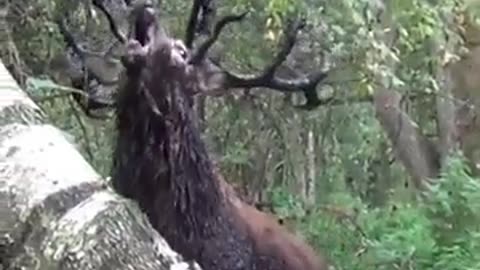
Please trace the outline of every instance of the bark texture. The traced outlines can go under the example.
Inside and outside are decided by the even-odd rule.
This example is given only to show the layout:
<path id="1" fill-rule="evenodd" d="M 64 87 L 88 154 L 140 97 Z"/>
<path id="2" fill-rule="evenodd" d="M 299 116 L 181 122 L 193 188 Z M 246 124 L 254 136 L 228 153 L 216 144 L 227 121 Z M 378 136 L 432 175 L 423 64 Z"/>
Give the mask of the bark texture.
<path id="1" fill-rule="evenodd" d="M 84 159 L 70 142 L 66 140 L 61 131 L 49 124 L 45 119 L 40 110 L 18 86 L 0 61 L 0 269 L 195 269 L 199 269 L 198 264 L 185 262 L 148 223 L 135 204 L 116 195 Z"/>
<path id="2" fill-rule="evenodd" d="M 380 88 L 375 90 L 373 98 L 376 116 L 390 141 L 393 149 L 398 159 L 405 167 L 417 188 L 421 188 L 425 186 L 425 181 L 438 175 L 440 168 L 439 154 L 435 145 L 422 132 L 420 128 L 402 107 L 402 96 L 395 88 L 391 82 L 386 82 L 387 77 L 379 72 L 377 72 L 376 79 Z M 396 27 L 392 20 L 392 13 L 393 5 L 388 1 L 382 1 L 382 5 L 378 7 L 380 12 L 379 30 L 376 34 L 378 40 L 382 40 L 388 49 L 396 47 Z M 378 60 L 376 61 L 393 70 L 397 67 L 392 57 L 384 57 L 380 52 L 375 56 Z"/>
<path id="3" fill-rule="evenodd" d="M 379 89 L 374 93 L 374 101 L 377 118 L 384 129 L 391 143 L 396 155 L 405 167 L 412 178 L 414 183 L 417 188 L 423 188 L 425 180 L 438 176 L 440 167 L 439 160 L 439 156 L 435 146 L 421 131 L 419 127 L 408 115 L 401 107 L 401 95 L 393 90 Z"/>
<path id="4" fill-rule="evenodd" d="M 480 95 L 478 90 L 480 86 L 480 76 L 478 76 L 478 70 L 480 67 L 480 25 L 466 16 L 462 26 L 464 30 L 462 34 L 464 44 L 469 51 L 462 53 L 459 60 L 448 63 L 447 69 L 449 73 L 451 82 L 451 94 L 456 102 L 456 107 L 454 113 L 454 118 L 459 146 L 463 153 L 470 163 L 472 171 L 477 175 L 480 173 L 480 140 L 478 140 L 480 133 L 480 117 L 478 117 L 480 113 Z"/>

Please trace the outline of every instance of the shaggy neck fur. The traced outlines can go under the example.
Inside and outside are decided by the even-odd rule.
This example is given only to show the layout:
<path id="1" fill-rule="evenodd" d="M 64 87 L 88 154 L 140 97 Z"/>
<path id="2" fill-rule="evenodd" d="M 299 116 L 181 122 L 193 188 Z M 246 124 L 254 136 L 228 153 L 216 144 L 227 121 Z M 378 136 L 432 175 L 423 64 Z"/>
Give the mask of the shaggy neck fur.
<path id="1" fill-rule="evenodd" d="M 141 68 L 127 70 L 125 86 L 121 89 L 117 103 L 117 139 L 113 165 L 113 186 L 121 194 L 137 201 L 155 229 L 166 238 L 170 245 L 187 259 L 195 259 L 205 269 L 233 270 L 240 269 L 255 269 L 251 262 L 252 254 L 251 242 L 246 235 L 235 230 L 234 222 L 228 213 L 228 206 L 215 179 L 214 169 L 198 130 L 192 121 L 191 100 L 187 93 L 191 93 L 189 78 L 183 70 L 169 66 L 172 47 L 166 43 L 147 56 L 145 65 Z"/>

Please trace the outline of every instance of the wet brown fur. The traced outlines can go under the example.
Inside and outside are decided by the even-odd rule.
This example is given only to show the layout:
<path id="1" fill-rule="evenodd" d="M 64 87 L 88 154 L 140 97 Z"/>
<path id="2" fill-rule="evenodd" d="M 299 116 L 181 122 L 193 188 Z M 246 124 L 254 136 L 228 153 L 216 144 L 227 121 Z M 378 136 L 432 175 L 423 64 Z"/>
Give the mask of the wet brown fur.
<path id="1" fill-rule="evenodd" d="M 117 100 L 117 140 L 113 158 L 113 186 L 119 193 L 136 201 L 148 217 L 152 225 L 167 241 L 173 248 L 188 260 L 195 260 L 206 270 L 327 270 L 327 265 L 311 248 L 279 225 L 275 219 L 240 200 L 233 190 L 217 171 L 207 153 L 206 148 L 192 117 L 192 94 L 198 90 L 198 67 L 188 65 L 187 61 L 181 57 L 181 49 L 176 42 L 162 34 L 157 34 L 147 50 L 136 42 L 131 42 L 124 63 L 126 67 L 125 79 Z"/>
<path id="2" fill-rule="evenodd" d="M 269 254 L 267 255 L 273 257 L 278 261 L 283 261 L 284 265 L 282 269 L 304 269 L 308 270 L 319 269 L 317 270 L 329 269 L 326 261 L 317 254 L 314 249 L 305 243 L 298 237 L 288 231 L 285 227 L 280 225 L 275 217 L 259 210 L 241 200 L 231 185 L 226 182 L 217 169 L 217 181 L 219 181 L 222 194 L 229 199 L 232 206 L 232 211 L 238 220 L 239 228 L 245 230 L 248 235 L 252 237 L 257 252 L 261 254 Z"/>

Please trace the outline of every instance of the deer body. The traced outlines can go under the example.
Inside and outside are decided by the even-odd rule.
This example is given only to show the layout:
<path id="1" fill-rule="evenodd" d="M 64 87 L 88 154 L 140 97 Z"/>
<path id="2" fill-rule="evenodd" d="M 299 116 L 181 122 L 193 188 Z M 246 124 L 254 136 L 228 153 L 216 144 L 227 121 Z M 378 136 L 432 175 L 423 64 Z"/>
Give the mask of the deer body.
<path id="1" fill-rule="evenodd" d="M 187 51 L 181 43 L 155 30 L 158 25 L 135 25 L 142 28 L 142 36 L 130 41 L 126 56 L 123 61 L 126 68 L 124 83 L 120 90 L 117 105 L 117 138 L 113 164 L 113 185 L 117 192 L 136 201 L 148 217 L 152 225 L 167 241 L 173 248 L 188 260 L 196 260 L 204 270 L 326 270 L 326 264 L 315 255 L 312 249 L 298 240 L 278 225 L 275 220 L 244 203 L 228 190 L 228 185 L 216 172 L 192 115 L 192 94 L 198 91 L 198 67 L 189 64 Z"/>

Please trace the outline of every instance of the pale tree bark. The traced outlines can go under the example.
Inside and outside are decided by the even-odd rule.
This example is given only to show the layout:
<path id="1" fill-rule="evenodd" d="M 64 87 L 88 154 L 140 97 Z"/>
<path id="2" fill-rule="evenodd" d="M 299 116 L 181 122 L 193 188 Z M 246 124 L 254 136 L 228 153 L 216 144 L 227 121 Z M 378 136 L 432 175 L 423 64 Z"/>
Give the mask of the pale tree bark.
<path id="1" fill-rule="evenodd" d="M 441 157 L 441 164 L 444 165 L 446 159 L 451 153 L 457 149 L 458 137 L 458 133 L 456 123 L 456 105 L 452 91 L 453 89 L 453 83 L 451 75 L 451 70 L 441 65 L 439 68 L 437 75 L 437 80 L 440 84 L 439 93 L 436 98 L 437 116 L 437 128 L 439 136 L 439 149 Z"/>
<path id="2" fill-rule="evenodd" d="M 136 204 L 115 194 L 83 158 L 70 142 L 66 140 L 61 131 L 46 122 L 40 110 L 19 87 L 0 61 L 0 269 L 195 269 L 199 269 L 196 263 L 186 263 L 148 223 Z"/>
<path id="3" fill-rule="evenodd" d="M 440 168 L 438 162 L 438 154 L 435 147 L 421 131 L 419 127 L 402 108 L 401 103 L 402 97 L 400 93 L 396 92 L 391 84 L 384 82 L 389 80 L 386 80 L 378 73 L 376 82 L 379 87 L 375 91 L 373 96 L 377 119 L 385 131 L 391 143 L 397 157 L 405 167 L 417 188 L 423 187 L 425 180 L 437 176 Z M 384 5 L 381 9 L 380 23 L 377 35 L 378 40 L 385 42 L 387 48 L 394 47 L 396 31 L 392 19 L 391 5 L 390 1 L 384 1 Z M 379 56 L 374 56 L 374 61 L 382 64 L 391 69 L 395 69 L 395 64 L 390 57 L 383 55 L 379 52 Z"/>
<path id="4" fill-rule="evenodd" d="M 463 153 L 470 163 L 472 168 L 477 175 L 480 171 L 480 142 L 478 139 L 480 135 L 480 122 L 479 113 L 480 97 L 477 92 L 480 86 L 480 76 L 478 76 L 477 71 L 480 66 L 480 46 L 469 49 L 471 51 L 459 61 L 449 66 L 450 71 L 452 75 L 454 83 L 453 90 L 453 95 L 457 101 L 458 105 L 455 111 L 455 124 L 458 134 L 458 139 Z"/>
<path id="5" fill-rule="evenodd" d="M 284 139 L 285 139 L 284 143 L 287 151 L 288 167 L 290 170 L 290 174 L 286 177 L 290 180 L 294 180 L 288 183 L 288 184 L 292 192 L 303 195 L 305 194 L 305 154 L 304 131 L 302 127 L 303 122 L 298 112 L 293 111 L 286 118 L 288 122 L 285 126 L 284 133 L 285 134 Z"/>
<path id="6" fill-rule="evenodd" d="M 438 153 L 433 143 L 426 138 L 418 126 L 403 110 L 401 106 L 401 96 L 398 92 L 388 89 L 377 89 L 374 95 L 374 102 L 377 118 L 384 129 L 392 145 L 394 152 L 397 157 L 405 167 L 417 188 L 422 188 L 425 181 L 438 175 L 440 167 L 438 161 Z"/>
<path id="7" fill-rule="evenodd" d="M 436 36 L 432 43 L 432 55 L 436 55 L 440 56 L 434 64 L 434 72 L 436 79 L 438 91 L 436 98 L 437 118 L 437 127 L 439 138 L 439 150 L 441 157 L 441 165 L 444 165 L 449 155 L 458 149 L 458 132 L 456 118 L 458 104 L 457 103 L 454 96 L 454 89 L 455 85 L 452 70 L 452 64 L 456 62 L 456 58 L 452 57 L 454 52 L 458 51 L 459 41 L 452 32 L 448 30 L 455 29 L 454 24 L 454 19 L 453 14 L 449 14 L 443 14 L 444 19 L 448 26 L 441 35 Z"/>
<path id="8" fill-rule="evenodd" d="M 478 90 L 480 87 L 480 77 L 477 72 L 480 68 L 480 28 L 479 24 L 469 18 L 468 14 L 463 15 L 464 20 L 461 26 L 463 30 L 462 34 L 464 44 L 469 51 L 462 54 L 459 61 L 448 63 L 447 67 L 450 75 L 450 78 L 453 83 L 452 88 L 452 92 L 457 104 L 455 112 L 455 126 L 457 130 L 458 140 L 463 153 L 470 163 L 474 173 L 480 174 L 480 140 L 478 139 L 480 135 L 480 117 L 477 116 L 480 114 L 480 95 Z"/>
<path id="9" fill-rule="evenodd" d="M 316 161 L 315 142 L 316 142 L 313 129 L 309 128 L 307 132 L 306 145 L 306 160 L 307 158 L 306 167 L 305 192 L 305 198 L 308 205 L 312 206 L 315 204 L 316 198 L 315 179 L 316 181 Z"/>

